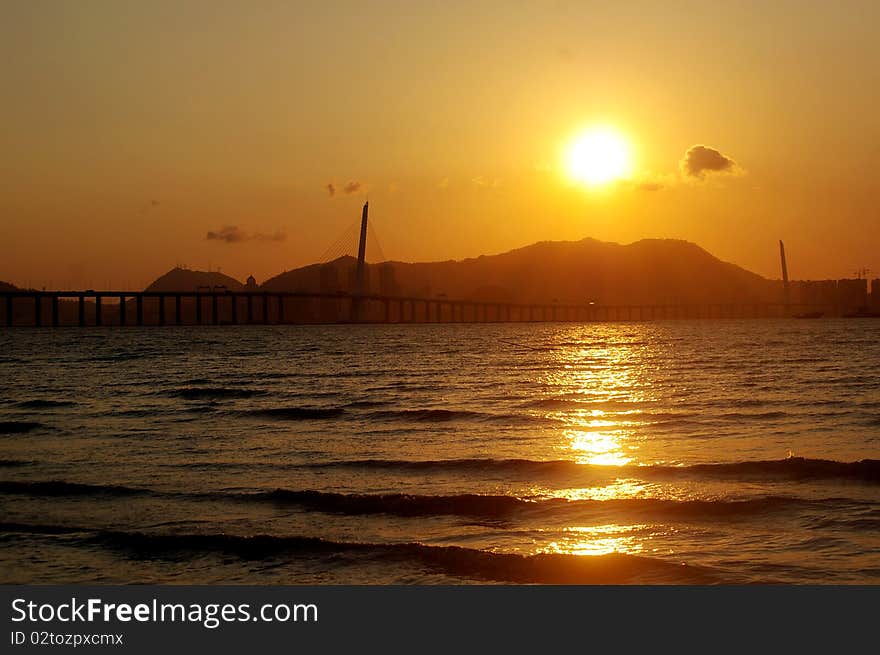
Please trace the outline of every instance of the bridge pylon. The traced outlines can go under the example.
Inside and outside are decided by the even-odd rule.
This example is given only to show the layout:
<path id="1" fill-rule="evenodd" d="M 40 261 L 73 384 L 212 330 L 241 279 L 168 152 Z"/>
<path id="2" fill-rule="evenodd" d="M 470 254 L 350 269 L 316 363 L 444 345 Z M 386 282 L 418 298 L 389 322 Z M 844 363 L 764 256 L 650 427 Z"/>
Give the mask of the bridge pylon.
<path id="1" fill-rule="evenodd" d="M 363 297 L 366 293 L 365 282 L 366 277 L 365 272 L 365 263 L 368 217 L 368 209 L 369 203 L 368 201 L 363 204 L 360 232 L 355 283 L 352 305 L 352 314 L 351 318 L 352 322 L 357 322 L 361 320 Z"/>

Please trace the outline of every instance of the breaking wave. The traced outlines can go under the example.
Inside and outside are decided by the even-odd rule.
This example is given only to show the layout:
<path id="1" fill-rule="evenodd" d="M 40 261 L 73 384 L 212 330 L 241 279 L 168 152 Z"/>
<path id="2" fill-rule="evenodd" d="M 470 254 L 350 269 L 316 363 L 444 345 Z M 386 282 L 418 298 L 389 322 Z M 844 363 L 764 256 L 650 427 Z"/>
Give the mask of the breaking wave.
<path id="1" fill-rule="evenodd" d="M 350 558 L 362 557 L 373 561 L 410 562 L 448 575 L 479 580 L 512 583 L 557 584 L 706 584 L 725 582 L 715 570 L 656 558 L 616 553 L 590 557 L 555 553 L 527 555 L 495 552 L 457 546 L 436 546 L 413 542 L 374 543 L 337 541 L 308 536 L 275 536 L 265 535 L 243 536 L 219 533 L 195 534 L 159 534 L 129 531 L 110 531 L 58 525 L 34 525 L 15 523 L 0 523 L 0 532 L 30 534 L 79 536 L 84 542 L 128 553 L 140 559 L 176 559 L 193 555 L 235 556 L 245 560 L 257 560 L 287 555 L 323 559 L 346 555 Z"/>

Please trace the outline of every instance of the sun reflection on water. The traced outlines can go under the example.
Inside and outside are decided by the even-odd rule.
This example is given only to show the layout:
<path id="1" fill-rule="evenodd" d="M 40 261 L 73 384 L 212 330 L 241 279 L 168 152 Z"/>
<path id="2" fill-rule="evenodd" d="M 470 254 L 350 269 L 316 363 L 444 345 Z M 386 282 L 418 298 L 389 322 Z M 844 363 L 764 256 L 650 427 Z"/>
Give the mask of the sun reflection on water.
<path id="1" fill-rule="evenodd" d="M 570 443 L 570 450 L 575 451 L 576 461 L 583 464 L 610 466 L 622 466 L 630 463 L 634 460 L 626 454 L 621 445 L 625 435 L 618 431 L 606 432 L 595 430 L 570 430 L 565 433 Z M 593 424 L 587 427 L 598 427 Z"/>
<path id="2" fill-rule="evenodd" d="M 544 553 L 553 553 L 586 556 L 596 556 L 617 553 L 635 554 L 643 551 L 644 547 L 637 535 L 650 527 L 645 524 L 628 525 L 609 524 L 605 525 L 581 527 L 568 527 L 563 530 L 564 536 L 560 539 L 549 543 L 537 552 Z"/>
<path id="3" fill-rule="evenodd" d="M 654 347 L 648 343 L 608 346 L 559 348 L 535 385 L 543 390 L 542 407 L 549 408 L 540 415 L 557 427 L 551 431 L 554 447 L 562 458 L 595 468 L 596 478 L 583 485 L 543 490 L 550 496 L 575 501 L 611 501 L 652 496 L 657 492 L 654 484 L 632 477 L 635 466 L 639 465 L 638 455 L 644 436 L 645 410 L 658 399 L 650 369 Z M 589 526 L 569 526 L 553 530 L 553 536 L 536 552 L 594 556 L 614 553 L 638 554 L 648 547 L 659 526 L 615 523 L 613 513 L 602 517 L 604 524 Z M 591 335 L 583 338 L 593 340 L 599 337 Z"/>
<path id="4" fill-rule="evenodd" d="M 644 481 L 633 479 L 624 479 L 620 478 L 606 485 L 585 487 L 575 487 L 563 489 L 556 489 L 552 491 L 552 496 L 574 501 L 589 500 L 603 501 L 608 500 L 643 497 L 648 486 Z"/>
<path id="5" fill-rule="evenodd" d="M 578 463 L 599 466 L 618 467 L 637 463 L 636 454 L 641 440 L 639 428 L 643 422 L 639 420 L 643 406 L 657 401 L 650 372 L 653 346 L 643 342 L 611 346 L 603 344 L 592 347 L 578 346 L 560 349 L 555 352 L 538 384 L 546 390 L 545 400 L 554 402 L 553 410 L 542 415 L 561 425 L 556 448 L 567 453 L 566 459 L 572 459 Z"/>

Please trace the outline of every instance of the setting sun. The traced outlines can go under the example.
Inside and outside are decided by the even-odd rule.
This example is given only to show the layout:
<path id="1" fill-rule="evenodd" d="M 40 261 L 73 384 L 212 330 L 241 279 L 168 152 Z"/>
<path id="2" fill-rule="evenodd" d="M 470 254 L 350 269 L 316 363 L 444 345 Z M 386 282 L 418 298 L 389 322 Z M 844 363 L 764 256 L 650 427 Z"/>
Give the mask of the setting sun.
<path id="1" fill-rule="evenodd" d="M 625 138 L 615 131 L 607 128 L 598 128 L 579 134 L 568 146 L 565 157 L 565 165 L 567 173 L 576 182 L 593 186 L 597 186 L 628 177 L 631 172 L 632 166 L 630 147 Z"/>

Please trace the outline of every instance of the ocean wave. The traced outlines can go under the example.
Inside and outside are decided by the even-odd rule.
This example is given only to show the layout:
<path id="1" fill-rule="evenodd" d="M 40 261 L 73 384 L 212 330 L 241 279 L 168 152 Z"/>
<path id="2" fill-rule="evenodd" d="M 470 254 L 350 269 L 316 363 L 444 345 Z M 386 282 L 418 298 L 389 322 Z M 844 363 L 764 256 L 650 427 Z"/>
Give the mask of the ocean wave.
<path id="1" fill-rule="evenodd" d="M 626 411 L 652 404 L 651 402 L 632 400 L 620 400 L 604 398 L 592 398 L 581 395 L 574 397 L 548 397 L 525 401 L 520 405 L 525 408 L 548 409 L 568 409 L 591 410 L 597 409 L 608 410 L 622 409 Z"/>
<path id="2" fill-rule="evenodd" d="M 461 420 L 479 418 L 486 418 L 486 414 L 479 412 L 463 410 L 431 409 L 414 409 L 412 410 L 399 410 L 374 412 L 371 416 L 376 418 L 391 419 L 398 419 L 422 422 L 447 422 L 457 420 Z"/>
<path id="3" fill-rule="evenodd" d="M 762 420 L 786 418 L 791 415 L 787 412 L 783 411 L 769 411 L 756 413 L 742 412 L 726 412 L 717 414 L 716 418 L 729 421 L 732 420 Z"/>
<path id="4" fill-rule="evenodd" d="M 347 404 L 345 408 L 351 408 L 355 409 L 360 408 L 372 408 L 384 406 L 390 404 L 386 401 L 380 401 L 362 400 L 360 401 L 354 401 Z"/>
<path id="5" fill-rule="evenodd" d="M 627 516 L 649 517 L 655 520 L 710 520 L 752 516 L 766 513 L 815 509 L 823 511 L 853 505 L 858 501 L 838 498 L 810 500 L 789 496 L 765 496 L 742 500 L 676 500 L 657 498 L 628 498 L 599 500 L 550 497 L 533 498 L 502 495 L 465 494 L 447 495 L 384 494 L 349 494 L 311 490 L 278 489 L 262 492 L 166 492 L 112 485 L 94 485 L 56 481 L 0 481 L 0 493 L 50 497 L 108 496 L 113 497 L 150 496 L 233 502 L 270 503 L 296 506 L 309 511 L 353 516 L 383 514 L 403 517 L 456 516 L 483 519 L 545 518 L 564 519 L 616 518 Z"/>
<path id="6" fill-rule="evenodd" d="M 239 398 L 243 399 L 266 394 L 263 390 L 222 387 L 185 387 L 164 392 L 164 395 L 180 398 L 187 400 L 199 400 L 223 398 L 235 399 Z"/>
<path id="7" fill-rule="evenodd" d="M 43 424 L 38 422 L 24 421 L 0 421 L 0 434 L 24 434 L 39 429 L 48 427 Z"/>
<path id="8" fill-rule="evenodd" d="M 32 400 L 22 401 L 14 405 L 19 408 L 30 409 L 44 409 L 68 407 L 74 406 L 78 403 L 71 401 L 62 401 L 39 399 L 34 399 Z"/>
<path id="9" fill-rule="evenodd" d="M 126 361 L 148 358 L 160 353 L 146 351 L 142 352 L 128 351 L 104 355 L 98 355 L 90 357 L 88 361 L 107 362 L 128 362 Z"/>
<path id="10" fill-rule="evenodd" d="M 880 460 L 867 459 L 851 462 L 791 457 L 782 460 L 750 461 L 723 463 L 698 464 L 683 466 L 650 465 L 602 466 L 583 464 L 570 460 L 483 459 L 409 460 L 370 459 L 323 462 L 302 465 L 309 468 L 354 468 L 432 471 L 477 471 L 529 475 L 569 475 L 599 477 L 627 475 L 638 478 L 669 478 L 692 477 L 775 480 L 802 480 L 835 479 L 875 484 L 880 484 Z"/>
<path id="11" fill-rule="evenodd" d="M 145 408 L 122 410 L 111 409 L 103 414 L 109 416 L 131 418 L 154 418 L 158 415 L 164 413 L 169 413 L 172 411 L 168 408 L 147 407 L 149 408 Z"/>
<path id="12" fill-rule="evenodd" d="M 64 497 L 91 496 L 123 496 L 144 495 L 152 493 L 148 490 L 115 485 L 96 485 L 54 480 L 50 481 L 0 481 L 0 494 L 23 494 L 35 496 Z"/>
<path id="13" fill-rule="evenodd" d="M 318 420 L 325 419 L 337 418 L 345 413 L 345 409 L 341 407 L 278 407 L 274 408 L 263 408 L 247 410 L 242 411 L 241 414 L 249 417 L 262 418 L 280 421 Z"/>
<path id="14" fill-rule="evenodd" d="M 351 515 L 374 514 L 387 514 L 405 517 L 437 516 L 448 515 L 492 519 L 500 519 L 531 515 L 562 517 L 616 516 L 637 514 L 658 519 L 721 519 L 775 512 L 820 507 L 824 509 L 854 502 L 844 499 L 809 500 L 787 496 L 765 496 L 744 500 L 677 500 L 654 498 L 628 498 L 603 500 L 552 498 L 522 498 L 504 495 L 460 494 L 456 495 L 368 494 L 348 494 L 313 491 L 295 491 L 279 489 L 272 492 L 241 495 L 240 500 L 264 499 L 279 503 L 296 505 L 315 511 Z"/>
<path id="15" fill-rule="evenodd" d="M 729 463 L 698 464 L 685 467 L 649 467 L 660 472 L 675 472 L 683 469 L 687 473 L 703 474 L 713 477 L 722 477 L 799 480 L 835 479 L 880 484 L 880 460 L 868 459 L 851 462 L 795 457 L 779 460 L 748 461 Z"/>
<path id="16" fill-rule="evenodd" d="M 725 581 L 718 572 L 711 569 L 663 559 L 617 553 L 588 557 L 566 554 L 542 554 L 526 555 L 496 552 L 456 546 L 441 546 L 412 542 L 374 543 L 337 541 L 308 536 L 280 536 L 264 535 L 242 536 L 221 533 L 163 534 L 128 531 L 97 530 L 71 526 L 0 523 L 0 532 L 54 535 L 78 535 L 86 543 L 131 554 L 139 559 L 175 559 L 200 555 L 234 556 L 248 561 L 292 555 L 315 558 L 335 558 L 339 555 L 347 555 L 350 562 L 355 563 L 357 557 L 392 563 L 406 562 L 426 567 L 431 570 L 462 578 L 498 582 L 533 584 L 711 584 Z"/>
<path id="17" fill-rule="evenodd" d="M 84 532 L 89 532 L 89 530 L 77 527 L 43 524 L 26 524 L 14 522 L 0 522 L 0 533 L 49 534 L 47 535 L 62 534 L 70 534 Z"/>

